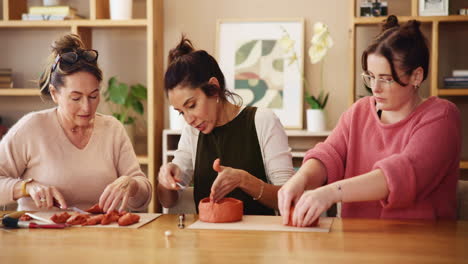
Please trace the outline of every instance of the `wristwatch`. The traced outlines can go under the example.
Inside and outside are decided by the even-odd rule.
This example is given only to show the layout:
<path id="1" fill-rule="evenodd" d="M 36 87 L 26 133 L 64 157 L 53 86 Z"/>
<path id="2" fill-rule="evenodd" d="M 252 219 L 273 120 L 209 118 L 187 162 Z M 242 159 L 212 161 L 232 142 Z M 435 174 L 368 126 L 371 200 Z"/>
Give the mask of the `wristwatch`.
<path id="1" fill-rule="evenodd" d="M 28 196 L 29 196 L 29 194 L 26 189 L 26 185 L 34 180 L 32 178 L 28 178 L 30 179 L 23 180 L 21 184 L 22 195 L 23 197 Z"/>

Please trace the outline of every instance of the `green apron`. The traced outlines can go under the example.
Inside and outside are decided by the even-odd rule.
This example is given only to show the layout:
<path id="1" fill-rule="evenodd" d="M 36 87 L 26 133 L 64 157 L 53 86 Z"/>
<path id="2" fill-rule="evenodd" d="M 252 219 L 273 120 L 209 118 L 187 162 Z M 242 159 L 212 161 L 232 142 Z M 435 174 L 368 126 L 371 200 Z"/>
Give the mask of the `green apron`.
<path id="1" fill-rule="evenodd" d="M 209 196 L 211 191 L 211 187 L 216 178 L 218 173 L 213 170 L 213 163 L 215 159 L 220 158 L 221 165 L 244 170 L 265 182 L 267 181 L 262 155 L 257 135 L 255 123 L 255 115 L 257 108 L 253 107 L 246 107 L 231 122 L 219 127 L 215 127 L 210 134 L 199 133 L 194 172 L 194 200 L 198 213 L 198 205 L 201 199 Z M 237 188 L 225 196 L 235 198 L 244 202 L 244 215 L 274 215 L 274 210 L 265 206 L 240 189 L 241 188 Z"/>

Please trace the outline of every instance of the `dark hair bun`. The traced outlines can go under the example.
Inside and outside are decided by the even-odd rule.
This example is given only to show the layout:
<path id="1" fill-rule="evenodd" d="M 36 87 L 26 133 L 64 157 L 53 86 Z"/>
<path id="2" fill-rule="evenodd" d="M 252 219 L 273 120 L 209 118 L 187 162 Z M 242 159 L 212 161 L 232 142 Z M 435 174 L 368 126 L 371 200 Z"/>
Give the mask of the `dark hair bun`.
<path id="1" fill-rule="evenodd" d="M 398 19 L 395 15 L 391 15 L 387 17 L 388 18 L 384 20 L 382 24 L 382 31 L 385 31 L 392 28 L 399 27 Z"/>
<path id="2" fill-rule="evenodd" d="M 52 52 L 55 54 L 61 54 L 67 52 L 81 50 L 85 49 L 85 46 L 81 39 L 78 35 L 74 34 L 70 34 L 63 36 L 58 39 L 52 43 Z"/>
<path id="3" fill-rule="evenodd" d="M 421 22 L 416 20 L 410 20 L 405 24 L 404 23 L 403 28 L 405 31 L 414 32 L 420 32 L 420 28 Z"/>
<path id="4" fill-rule="evenodd" d="M 194 51 L 194 48 L 190 40 L 185 37 L 186 36 L 182 35 L 181 40 L 177 46 L 169 52 L 169 56 L 168 57 L 169 63 L 171 63 L 178 58 L 179 58 Z"/>

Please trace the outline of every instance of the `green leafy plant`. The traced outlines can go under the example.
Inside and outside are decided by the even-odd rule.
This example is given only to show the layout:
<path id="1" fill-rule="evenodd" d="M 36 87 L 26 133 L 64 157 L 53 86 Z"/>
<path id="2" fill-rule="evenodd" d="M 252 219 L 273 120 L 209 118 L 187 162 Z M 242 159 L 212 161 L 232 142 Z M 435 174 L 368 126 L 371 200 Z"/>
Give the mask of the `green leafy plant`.
<path id="1" fill-rule="evenodd" d="M 133 124 L 135 121 L 135 117 L 131 115 L 131 110 L 141 115 L 144 113 L 143 101 L 147 99 L 147 89 L 144 85 L 140 84 L 133 85 L 129 87 L 127 84 L 119 82 L 115 76 L 109 79 L 108 83 L 108 87 L 104 94 L 106 102 L 110 101 L 115 104 L 112 115 L 124 124 Z"/>
<path id="2" fill-rule="evenodd" d="M 310 95 L 306 89 L 305 94 L 305 100 L 312 110 L 313 109 L 324 109 L 328 101 L 329 94 L 328 92 L 325 96 L 323 90 L 320 92 L 318 97 L 313 96 L 315 95 Z"/>

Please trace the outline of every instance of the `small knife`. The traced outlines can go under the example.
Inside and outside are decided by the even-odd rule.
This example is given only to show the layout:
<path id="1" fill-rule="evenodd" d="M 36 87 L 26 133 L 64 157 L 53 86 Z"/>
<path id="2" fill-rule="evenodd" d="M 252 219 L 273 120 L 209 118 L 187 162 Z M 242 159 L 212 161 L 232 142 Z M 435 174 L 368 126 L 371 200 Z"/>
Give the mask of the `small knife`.
<path id="1" fill-rule="evenodd" d="M 61 208 L 61 206 L 55 198 L 53 204 L 53 206 L 61 210 L 70 210 L 83 214 L 87 214 L 89 213 L 79 208 L 75 207 L 69 207 L 65 209 L 63 208 Z"/>

